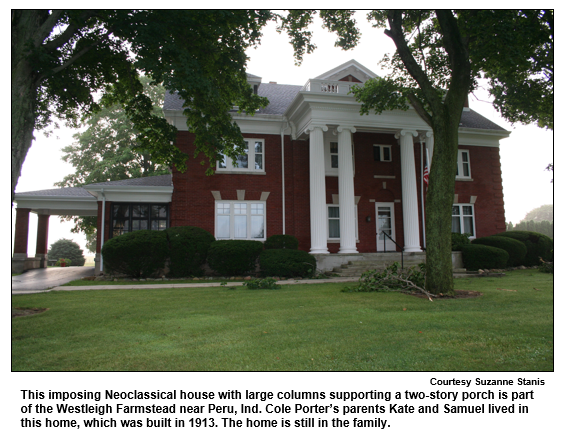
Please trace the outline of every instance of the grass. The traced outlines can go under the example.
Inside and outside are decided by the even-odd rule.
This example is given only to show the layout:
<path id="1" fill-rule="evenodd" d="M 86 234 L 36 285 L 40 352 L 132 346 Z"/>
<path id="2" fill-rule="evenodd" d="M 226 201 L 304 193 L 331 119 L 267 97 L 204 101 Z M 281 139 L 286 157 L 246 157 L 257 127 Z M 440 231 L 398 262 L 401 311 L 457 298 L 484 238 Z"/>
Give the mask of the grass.
<path id="1" fill-rule="evenodd" d="M 12 370 L 92 370 L 161 371 L 176 370 L 199 371 L 215 370 L 220 371 L 331 371 L 553 371 L 553 276 L 532 270 L 510 272 L 505 278 L 456 279 L 456 288 L 483 292 L 483 297 L 464 299 L 438 299 L 433 302 L 399 293 L 344 293 L 339 290 L 347 284 L 289 285 L 277 291 L 216 288 L 196 288 L 78 291 L 12 296 L 13 307 L 49 307 L 45 313 L 12 319 Z"/>
<path id="2" fill-rule="evenodd" d="M 187 279 L 171 279 L 167 280 L 157 279 L 146 281 L 129 281 L 122 279 L 118 279 L 117 281 L 109 280 L 98 281 L 90 280 L 85 280 L 79 279 L 62 285 L 67 286 L 85 286 L 108 285 L 130 285 L 163 284 L 179 284 L 202 283 L 208 283 L 233 282 L 225 279 L 215 279 L 211 280 L 200 278 L 199 280 Z M 243 282 L 243 279 L 242 279 L 236 282 Z"/>

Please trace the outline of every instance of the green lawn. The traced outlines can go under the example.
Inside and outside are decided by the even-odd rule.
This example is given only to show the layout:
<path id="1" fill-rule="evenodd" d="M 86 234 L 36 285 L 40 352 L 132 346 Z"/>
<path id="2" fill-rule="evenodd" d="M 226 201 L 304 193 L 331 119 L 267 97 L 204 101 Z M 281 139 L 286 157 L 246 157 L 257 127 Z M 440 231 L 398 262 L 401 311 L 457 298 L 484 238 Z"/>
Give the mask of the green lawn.
<path id="1" fill-rule="evenodd" d="M 307 371 L 311 370 L 428 371 L 553 371 L 553 276 L 532 270 L 510 272 L 505 278 L 456 279 L 456 288 L 483 292 L 485 296 L 468 299 L 438 299 L 433 302 L 399 293 L 342 293 L 341 288 L 347 284 L 287 285 L 276 291 L 220 288 L 197 288 L 79 291 L 12 296 L 13 307 L 48 307 L 48 311 L 40 314 L 12 319 L 12 370 L 259 370 Z"/>

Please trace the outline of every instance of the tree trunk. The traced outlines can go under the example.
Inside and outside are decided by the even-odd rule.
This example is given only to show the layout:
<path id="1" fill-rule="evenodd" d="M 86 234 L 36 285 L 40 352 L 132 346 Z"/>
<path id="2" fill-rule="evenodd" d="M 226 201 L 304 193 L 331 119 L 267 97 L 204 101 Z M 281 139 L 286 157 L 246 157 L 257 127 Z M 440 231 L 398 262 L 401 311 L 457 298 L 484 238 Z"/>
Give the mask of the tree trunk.
<path id="1" fill-rule="evenodd" d="M 458 144 L 458 123 L 461 117 L 453 118 L 446 108 L 442 113 L 437 113 L 433 115 L 434 148 L 433 157 L 426 203 L 426 233 L 427 245 L 426 262 L 427 266 L 426 287 L 430 293 L 449 295 L 454 294 L 451 251 L 452 207 L 455 184 Z"/>
<path id="2" fill-rule="evenodd" d="M 11 71 L 11 196 L 13 205 L 16 186 L 21 172 L 22 166 L 33 139 L 33 132 L 36 124 L 37 96 L 39 74 L 33 70 L 29 62 L 30 44 L 44 18 L 41 11 L 17 11 L 12 14 Z"/>

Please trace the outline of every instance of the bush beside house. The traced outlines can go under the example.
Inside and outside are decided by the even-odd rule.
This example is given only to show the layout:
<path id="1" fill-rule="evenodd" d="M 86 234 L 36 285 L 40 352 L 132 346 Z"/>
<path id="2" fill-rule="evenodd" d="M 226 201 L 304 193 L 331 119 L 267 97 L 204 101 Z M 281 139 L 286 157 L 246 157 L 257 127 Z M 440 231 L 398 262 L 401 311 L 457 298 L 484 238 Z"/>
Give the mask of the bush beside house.
<path id="1" fill-rule="evenodd" d="M 122 273 L 135 278 L 154 276 L 164 269 L 166 261 L 169 255 L 168 243 L 166 233 L 162 231 L 140 230 L 112 238 L 105 243 L 102 249 L 102 254 L 105 267 L 109 273 Z"/>
<path id="2" fill-rule="evenodd" d="M 476 244 L 469 244 L 461 246 L 462 255 L 464 264 L 467 270 L 474 271 L 481 269 L 502 269 L 506 268 L 509 257 L 509 253 L 502 249 L 486 245 Z"/>
<path id="3" fill-rule="evenodd" d="M 272 235 L 265 241 L 264 246 L 265 249 L 292 249 L 297 250 L 299 245 L 298 239 L 291 235 Z"/>
<path id="4" fill-rule="evenodd" d="M 259 260 L 262 276 L 297 277 L 315 276 L 316 268 L 316 258 L 305 251 L 289 249 L 272 249 L 264 250 L 260 255 Z"/>
<path id="5" fill-rule="evenodd" d="M 506 237 L 521 241 L 526 246 L 527 250 L 524 263 L 525 266 L 537 266 L 541 264 L 541 260 L 548 261 L 553 261 L 553 255 L 554 243 L 552 239 L 545 235 L 537 232 L 521 231 L 508 231 L 493 235 L 497 237 Z"/>
<path id="6" fill-rule="evenodd" d="M 507 265 L 511 267 L 520 266 L 525 264 L 525 257 L 527 253 L 527 247 L 522 242 L 512 238 L 499 236 L 491 236 L 487 237 L 478 238 L 472 241 L 472 244 L 478 244 L 490 246 L 505 250 L 509 255 Z"/>
<path id="7" fill-rule="evenodd" d="M 235 276 L 248 274 L 255 271 L 257 259 L 263 248 L 263 243 L 258 241 L 248 240 L 224 240 L 212 242 L 208 252 L 208 263 L 211 269 L 223 276 Z"/>
<path id="8" fill-rule="evenodd" d="M 84 266 L 85 260 L 83 253 L 79 245 L 75 242 L 69 239 L 60 239 L 53 243 L 50 248 L 48 252 L 48 259 L 51 261 L 59 261 L 61 258 L 70 260 L 72 266 Z"/>
<path id="9" fill-rule="evenodd" d="M 171 227 L 165 231 L 168 240 L 169 248 L 169 262 L 168 266 L 170 275 L 174 277 L 201 276 L 203 273 L 202 265 L 205 264 L 210 246 L 215 241 L 215 237 L 207 231 L 201 228 L 190 226 L 182 226 L 180 227 Z"/>

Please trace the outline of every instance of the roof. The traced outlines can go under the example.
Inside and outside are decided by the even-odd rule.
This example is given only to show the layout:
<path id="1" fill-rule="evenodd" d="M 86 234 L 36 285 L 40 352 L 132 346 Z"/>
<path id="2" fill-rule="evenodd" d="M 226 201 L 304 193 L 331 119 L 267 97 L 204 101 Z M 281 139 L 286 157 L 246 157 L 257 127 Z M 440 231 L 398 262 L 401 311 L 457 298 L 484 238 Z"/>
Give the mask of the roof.
<path id="1" fill-rule="evenodd" d="M 480 114 L 469 108 L 463 111 L 462 114 L 459 127 L 464 128 L 496 130 L 504 131 L 507 130 L 489 120 L 485 117 Z"/>
<path id="2" fill-rule="evenodd" d="M 89 187 L 139 187 L 143 186 L 150 187 L 172 187 L 172 175 L 168 174 L 164 175 L 147 177 L 124 179 L 126 180 L 109 181 L 89 184 L 84 187 L 69 187 L 23 192 L 16 193 L 15 197 L 16 201 L 20 197 L 43 197 L 84 198 L 96 198 L 86 189 Z"/>

